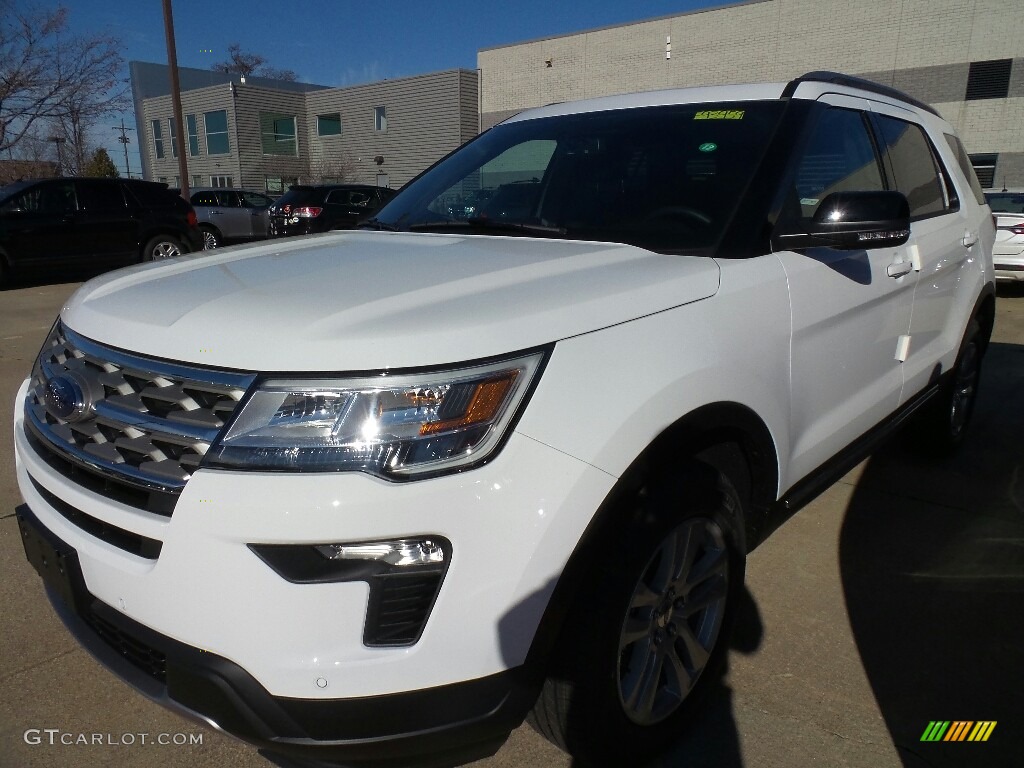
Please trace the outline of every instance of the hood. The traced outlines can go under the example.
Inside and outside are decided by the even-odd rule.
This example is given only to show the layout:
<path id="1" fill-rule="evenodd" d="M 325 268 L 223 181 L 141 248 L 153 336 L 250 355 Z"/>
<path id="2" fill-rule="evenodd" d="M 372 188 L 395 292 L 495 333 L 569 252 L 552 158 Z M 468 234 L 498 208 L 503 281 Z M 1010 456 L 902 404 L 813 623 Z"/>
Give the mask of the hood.
<path id="1" fill-rule="evenodd" d="M 444 364 L 503 354 L 590 332 L 711 296 L 719 286 L 719 268 L 712 258 L 661 255 L 626 245 L 527 238 L 373 232 L 356 232 L 268 242 L 262 245 L 194 254 L 169 262 L 149 264 L 105 275 L 84 285 L 61 311 L 66 326 L 97 341 L 137 353 L 197 364 L 257 371 L 358 371 Z"/>

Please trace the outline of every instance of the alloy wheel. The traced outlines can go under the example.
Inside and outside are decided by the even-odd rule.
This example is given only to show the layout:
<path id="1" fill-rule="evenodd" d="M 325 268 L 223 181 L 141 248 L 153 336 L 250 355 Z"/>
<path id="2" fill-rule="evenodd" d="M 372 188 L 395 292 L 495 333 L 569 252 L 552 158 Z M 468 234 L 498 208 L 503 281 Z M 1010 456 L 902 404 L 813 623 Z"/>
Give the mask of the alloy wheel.
<path id="1" fill-rule="evenodd" d="M 661 543 L 649 561 L 634 589 L 620 635 L 618 670 L 619 697 L 625 713 L 632 722 L 645 726 L 663 721 L 679 708 L 706 667 L 721 632 L 729 585 L 729 554 L 722 528 L 711 518 L 697 517 L 688 520 L 671 532 Z"/>

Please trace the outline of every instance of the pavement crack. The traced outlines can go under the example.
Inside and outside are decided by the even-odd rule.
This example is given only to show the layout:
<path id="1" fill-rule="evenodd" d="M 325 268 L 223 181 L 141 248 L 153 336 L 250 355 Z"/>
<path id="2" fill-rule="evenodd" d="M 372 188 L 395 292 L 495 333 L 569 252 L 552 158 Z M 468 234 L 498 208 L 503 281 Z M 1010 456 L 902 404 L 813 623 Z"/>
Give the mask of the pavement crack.
<path id="1" fill-rule="evenodd" d="M 882 742 L 848 736 L 809 720 L 792 715 L 780 715 L 769 711 L 759 707 L 751 707 L 758 712 L 772 718 L 785 720 L 803 725 L 810 726 L 824 733 L 829 734 L 850 743 L 871 746 L 879 746 Z M 737 706 L 742 706 L 742 702 L 737 702 Z"/>
<path id="2" fill-rule="evenodd" d="M 18 676 L 32 671 L 40 667 L 69 655 L 76 653 L 82 649 L 73 647 L 65 651 L 39 661 L 33 664 L 4 675 L 0 675 L 0 684 Z"/>

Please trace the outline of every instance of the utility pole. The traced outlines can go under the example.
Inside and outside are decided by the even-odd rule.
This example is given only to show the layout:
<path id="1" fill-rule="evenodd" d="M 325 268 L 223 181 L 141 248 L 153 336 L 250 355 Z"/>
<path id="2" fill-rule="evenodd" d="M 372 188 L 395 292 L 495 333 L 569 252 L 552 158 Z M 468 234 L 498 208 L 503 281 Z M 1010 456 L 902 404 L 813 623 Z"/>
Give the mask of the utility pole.
<path id="1" fill-rule="evenodd" d="M 126 135 L 126 132 L 135 130 L 136 129 L 126 127 L 122 116 L 120 127 L 113 127 L 113 130 L 120 131 L 121 134 L 118 140 L 123 145 L 124 151 L 126 178 L 131 178 L 128 154 L 128 145 L 130 142 L 130 137 Z"/>
<path id="2" fill-rule="evenodd" d="M 170 80 L 174 118 L 176 125 L 179 175 L 180 179 L 180 192 L 185 201 L 189 200 L 189 185 L 186 146 L 187 137 L 184 129 L 175 42 L 171 4 L 171 0 L 162 0 Z"/>

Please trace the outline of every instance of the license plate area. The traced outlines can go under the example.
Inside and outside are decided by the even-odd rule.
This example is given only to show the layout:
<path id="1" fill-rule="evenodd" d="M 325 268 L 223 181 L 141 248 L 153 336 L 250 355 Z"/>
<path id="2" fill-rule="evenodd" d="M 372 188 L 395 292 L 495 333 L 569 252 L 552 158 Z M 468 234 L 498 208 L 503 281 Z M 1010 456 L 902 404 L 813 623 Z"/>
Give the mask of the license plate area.
<path id="1" fill-rule="evenodd" d="M 18 509 L 16 516 L 26 557 L 48 587 L 52 590 L 71 608 L 78 612 L 79 597 L 85 594 L 84 583 L 76 551 L 42 526 L 31 512 L 24 509 Z"/>

